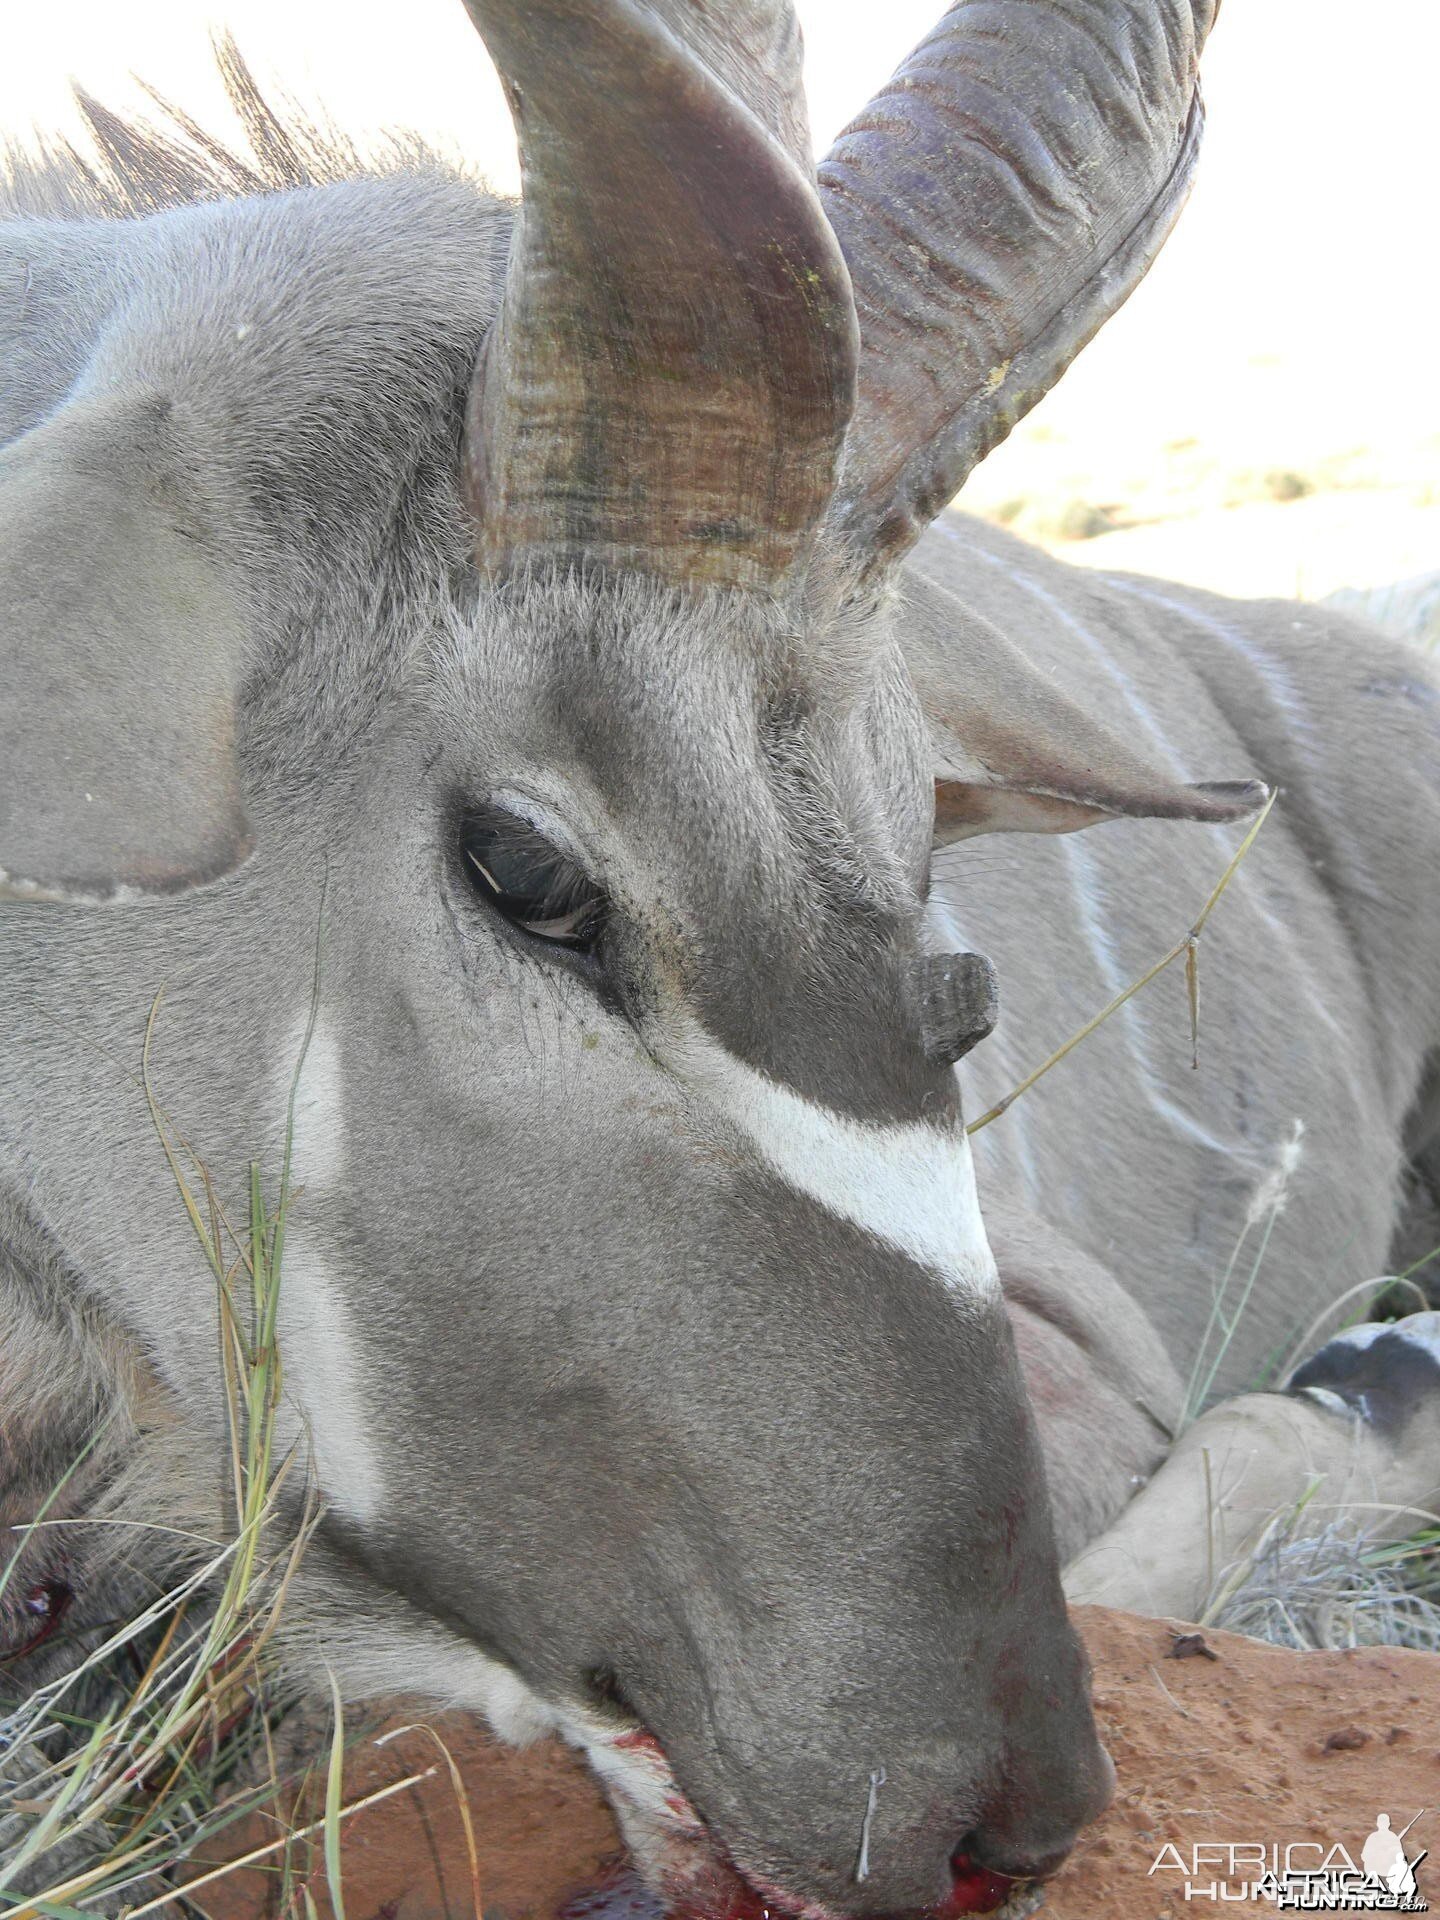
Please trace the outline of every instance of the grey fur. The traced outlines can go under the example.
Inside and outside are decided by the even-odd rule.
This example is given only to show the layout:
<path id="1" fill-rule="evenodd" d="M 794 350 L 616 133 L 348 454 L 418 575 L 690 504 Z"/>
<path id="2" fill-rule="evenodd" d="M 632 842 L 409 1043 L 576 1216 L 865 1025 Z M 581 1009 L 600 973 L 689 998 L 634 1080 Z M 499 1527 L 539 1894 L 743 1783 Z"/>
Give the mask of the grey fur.
<path id="1" fill-rule="evenodd" d="M 135 1081 L 144 1020 L 161 985 L 157 1093 L 233 1202 L 252 1159 L 275 1167 L 319 938 L 321 1031 L 302 1092 L 283 1340 L 331 1514 L 307 1560 L 296 1659 L 328 1658 L 354 1694 L 402 1685 L 454 1695 L 488 1662 L 525 1682 L 538 1723 L 597 1740 L 620 1714 L 649 1725 L 714 1838 L 757 1881 L 840 1914 L 899 1912 L 939 1898 L 956 1843 L 1011 1870 L 1053 1862 L 1108 1791 L 1056 1558 L 1102 1529 L 1164 1453 L 1219 1270 L 1278 1142 L 1298 1114 L 1309 1128 L 1298 1184 L 1226 1373 L 1239 1382 L 1346 1280 L 1384 1270 L 1410 1111 L 1440 1031 L 1438 860 L 1437 688 L 1418 657 L 1339 616 L 1072 574 L 996 532 L 947 518 L 883 602 L 852 597 L 852 556 L 822 550 L 799 601 L 555 573 L 486 587 L 472 573 L 456 474 L 465 388 L 498 297 L 509 210 L 437 168 L 298 188 L 286 189 L 105 224 L 88 216 L 114 189 L 75 178 L 72 221 L 21 219 L 0 230 L 0 437 L 11 441 L 95 395 L 161 396 L 220 516 L 212 559 L 246 616 L 235 756 L 256 852 L 222 879 L 176 898 L 0 908 L 0 1234 L 10 1295 L 34 1288 L 25 1248 L 54 1248 L 3 1412 L 12 1454 L 45 1426 L 60 1378 L 83 1381 L 35 1475 L 117 1391 L 140 1459 L 184 1436 L 192 1479 L 163 1487 L 208 1523 L 224 1442 L 214 1372 L 214 1301 Z M 966 1104 L 988 1104 L 1186 926 L 1237 834 L 1125 819 L 1078 838 L 1013 837 L 944 851 L 924 914 L 936 765 L 992 805 L 1017 791 L 1050 826 L 1127 811 L 1204 811 L 1190 781 L 1266 779 L 1285 799 L 1206 934 L 1205 1071 L 1190 1073 L 1179 1000 L 1153 991 L 977 1143 L 1006 1301 L 964 1294 L 763 1163 L 694 1064 L 697 1027 L 758 1077 L 852 1125 L 954 1127 L 959 1083 L 924 1054 L 915 971 L 928 940 L 994 957 L 1006 1018 L 965 1069 Z M 453 839 L 457 809 L 498 786 L 545 810 L 605 877 L 619 923 L 603 982 L 525 945 L 476 907 Z M 1049 691 L 1014 699 L 1012 743 L 1061 714 L 1071 755 L 1033 785 L 946 719 L 997 631 Z M 853 1882 L 857 1785 L 884 1764 L 864 1885 Z M 1075 754 L 1120 740 L 1139 757 L 1102 799 Z M 73 605 L 65 552 L 32 551 L 28 587 Z M 123 1371 L 158 1382 L 169 1440 L 150 1440 Z M 153 150 L 123 137 L 129 193 Z M 64 165 L 32 189 L 54 213 Z"/>

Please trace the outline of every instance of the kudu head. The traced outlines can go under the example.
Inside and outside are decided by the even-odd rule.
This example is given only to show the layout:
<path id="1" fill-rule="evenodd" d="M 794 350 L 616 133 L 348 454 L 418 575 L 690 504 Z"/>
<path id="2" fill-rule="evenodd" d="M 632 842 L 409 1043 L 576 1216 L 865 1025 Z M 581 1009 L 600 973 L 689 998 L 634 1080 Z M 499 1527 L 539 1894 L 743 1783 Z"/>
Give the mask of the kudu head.
<path id="1" fill-rule="evenodd" d="M 804 1914 L 887 1914 L 977 1901 L 972 1873 L 1043 1874 L 1106 1801 L 1110 1773 L 1090 1718 L 1084 1660 L 1064 1610 L 1037 1445 L 972 1177 L 952 1062 L 987 1020 L 984 968 L 925 956 L 921 920 L 934 835 L 1066 830 L 1122 815 L 1235 819 L 1258 798 L 1250 787 L 1181 787 L 1030 671 L 1008 640 L 905 583 L 900 564 L 932 516 L 1142 274 L 1178 208 L 1200 122 L 1195 80 L 1207 0 L 962 0 L 815 174 L 809 162 L 794 21 L 782 0 L 467 0 L 509 91 L 525 179 L 501 305 L 473 376 L 460 467 L 478 562 L 439 644 L 393 687 L 331 813 L 318 1024 L 305 1071 L 290 1252 L 291 1386 L 311 1425 L 333 1549 L 370 1584 L 483 1655 L 496 1692 L 586 1742 L 650 1868 L 675 1888 Z M 186 518 L 225 510 L 169 483 L 176 426 L 162 410 L 124 424 L 137 449 L 124 487 L 64 444 L 96 423 L 61 415 L 6 456 L 6 540 L 73 523 L 94 591 L 59 620 L 32 575 L 9 716 L 1 861 L 13 891 L 60 898 L 185 887 L 257 851 L 247 868 L 167 910 L 174 926 L 228 890 L 263 915 L 265 862 L 293 825 L 298 781 L 238 777 L 235 689 L 256 671 L 242 619 Z M 56 753 L 60 680 L 97 682 L 106 690 Z M 140 540 L 136 465 L 168 509 Z M 138 631 L 150 649 L 144 677 L 124 673 Z"/>

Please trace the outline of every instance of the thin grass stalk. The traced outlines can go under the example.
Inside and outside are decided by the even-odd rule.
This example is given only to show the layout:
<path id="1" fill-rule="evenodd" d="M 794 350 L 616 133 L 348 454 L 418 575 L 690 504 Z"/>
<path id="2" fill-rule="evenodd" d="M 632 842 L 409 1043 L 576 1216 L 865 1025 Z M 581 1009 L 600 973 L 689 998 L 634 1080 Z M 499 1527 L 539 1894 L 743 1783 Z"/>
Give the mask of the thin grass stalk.
<path id="1" fill-rule="evenodd" d="M 1142 989 L 1184 954 L 1193 983 L 1192 1009 L 1197 1024 L 1199 1003 L 1198 942 L 1210 915 L 1249 852 L 1279 796 L 1278 790 L 1273 790 L 1186 934 L 1162 957 L 1141 974 L 989 1110 L 967 1125 L 966 1132 L 971 1136 L 1001 1117 L 1008 1109 Z M 1198 1025 L 1195 1035 L 1196 1060 L 1198 1065 Z"/>
<path id="2" fill-rule="evenodd" d="M 326 1878 L 334 1920 L 346 1920 L 339 1834 L 343 1789 L 343 1774 L 345 1751 L 343 1706 L 337 1681 L 332 1671 L 329 1676 L 333 1708 L 333 1724 L 326 1778 L 323 1843 Z"/>
<path id="3" fill-rule="evenodd" d="M 1223 1316 L 1223 1303 L 1241 1253 L 1255 1222 L 1247 1218 L 1235 1243 L 1215 1292 L 1210 1311 L 1187 1385 L 1179 1421 L 1174 1438 L 1178 1437 L 1192 1423 L 1198 1408 L 1197 1390 L 1200 1371 L 1212 1337 Z"/>
<path id="4" fill-rule="evenodd" d="M 302 1551 L 319 1515 L 312 1497 L 288 1554 L 276 1562 L 262 1553 L 262 1540 L 278 1513 L 280 1490 L 294 1462 L 294 1450 L 276 1465 L 275 1430 L 284 1380 L 278 1342 L 278 1305 L 286 1210 L 289 1202 L 295 1104 L 305 1049 L 296 1063 L 288 1107 L 280 1206 L 268 1215 L 258 1166 L 250 1168 L 247 1232 L 235 1234 L 208 1171 L 155 1097 L 150 1060 L 163 996 L 157 993 L 147 1020 L 139 1080 L 180 1198 L 216 1285 L 235 1507 L 235 1534 L 202 1565 L 103 1641 L 78 1667 L 30 1697 L 8 1731 L 23 1742 L 55 1725 L 58 1705 L 78 1679 L 162 1623 L 163 1631 L 121 1709 L 107 1711 L 79 1745 L 41 1773 L 53 1782 L 44 1811 L 6 1863 L 9 1882 L 59 1844 L 74 1841 L 121 1813 L 129 1825 L 92 1867 L 6 1909 L 7 1915 L 67 1912 L 69 1899 L 133 1884 L 173 1864 L 182 1833 L 213 1832 L 250 1808 L 243 1795 L 220 1812 L 205 1803 L 213 1765 L 238 1701 L 256 1696 L 257 1657 L 273 1633 Z M 206 1624 L 194 1634 L 183 1633 L 184 1610 L 194 1592 L 218 1578 L 221 1588 Z M 248 1282 L 248 1330 L 235 1310 L 237 1289 Z M 331 1804 L 332 1831 L 342 1811 Z M 305 1046 L 315 1025 L 313 1003 Z"/>
<path id="5" fill-rule="evenodd" d="M 449 1774 L 457 1815 L 461 1823 L 467 1854 L 471 1884 L 472 1920 L 483 1920 L 483 1905 L 477 1841 L 468 1798 L 461 1773 L 450 1749 L 435 1728 L 424 1723 L 409 1723 L 385 1734 L 374 1743 L 378 1747 L 388 1745 L 391 1741 L 413 1733 L 423 1734 L 431 1740 L 443 1755 Z"/>
<path id="6" fill-rule="evenodd" d="M 1207 1369 L 1192 1405 L 1188 1399 L 1182 1427 L 1197 1415 L 1212 1390 L 1233 1338 L 1251 1298 L 1278 1219 L 1284 1203 L 1278 1199 L 1270 1209 L 1264 1222 L 1260 1242 L 1232 1316 L 1226 1321 L 1223 1317 L 1224 1333 L 1219 1349 Z"/>
<path id="7" fill-rule="evenodd" d="M 46 1496 L 33 1519 L 11 1530 L 19 1535 L 18 1543 L 0 1573 L 0 1598 L 2 1598 L 33 1532 L 45 1523 L 45 1517 L 85 1460 L 99 1443 L 109 1425 L 108 1419 L 102 1422 Z"/>
<path id="8" fill-rule="evenodd" d="M 303 1827 L 294 1830 L 213 1869 L 193 1880 L 167 1890 L 162 1896 L 130 1910 L 125 1920 L 138 1920 L 182 1896 L 189 1900 L 199 1889 L 273 1854 L 291 1844 L 325 1830 L 329 1814 Z M 344 1820 L 436 1776 L 440 1770 L 437 1763 L 421 1772 L 389 1784 L 339 1808 L 337 1818 Z M 0 1914 L 0 1920 L 20 1920 L 18 1913 Z"/>

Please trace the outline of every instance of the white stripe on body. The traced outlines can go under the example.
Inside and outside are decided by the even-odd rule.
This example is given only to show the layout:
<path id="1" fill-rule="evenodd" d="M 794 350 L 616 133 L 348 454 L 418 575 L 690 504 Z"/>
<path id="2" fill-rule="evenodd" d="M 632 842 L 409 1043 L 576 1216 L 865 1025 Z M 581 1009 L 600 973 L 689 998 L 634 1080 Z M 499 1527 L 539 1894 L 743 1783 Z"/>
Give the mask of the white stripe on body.
<path id="1" fill-rule="evenodd" d="M 1151 747 L 1183 780 L 1194 776 L 1131 678 L 1107 650 L 1099 636 L 1041 584 L 1017 572 L 997 556 L 965 542 L 960 531 L 943 518 L 935 523 L 946 537 L 964 546 L 968 556 L 1003 576 L 1008 583 L 1043 607 L 1076 637 L 1125 696 L 1130 713 L 1147 735 Z M 1279 663 L 1259 653 L 1240 635 L 1204 613 L 1138 582 L 1105 574 L 1105 585 L 1118 593 L 1195 623 L 1253 664 L 1301 736 L 1308 739 L 1313 732 L 1294 684 Z M 1304 947 L 1270 908 L 1258 887 L 1247 890 L 1246 903 L 1287 951 L 1292 968 L 1306 979 L 1308 1003 L 1318 1019 L 1338 1038 L 1344 1037 L 1324 993 L 1319 991 L 1314 969 Z M 1225 859 L 1234 851 L 1233 829 L 1216 823 L 1206 829 Z M 1077 845 L 1074 835 L 1066 840 L 1067 852 Z"/>
<path id="2" fill-rule="evenodd" d="M 1109 937 L 1101 907 L 1101 887 L 1094 854 L 1085 846 L 1082 835 L 1066 837 L 1062 847 L 1070 870 L 1072 889 L 1086 937 L 1110 999 L 1118 995 L 1132 980 L 1134 972 L 1123 965 Z M 1150 1108 L 1194 1142 L 1216 1153 L 1231 1154 L 1238 1152 L 1237 1144 L 1228 1144 L 1212 1134 L 1170 1096 L 1149 1055 L 1149 1031 L 1142 1013 L 1132 998 L 1116 1014 L 1126 1028 L 1135 1070 Z"/>
<path id="3" fill-rule="evenodd" d="M 1018 1176 L 1026 1200 L 1038 1206 L 1043 1192 L 1028 1113 L 1022 1101 L 1007 1111 L 1004 1127 L 986 1130 L 986 1154 L 1004 1158 Z M 1018 1082 L 1029 1068 L 1021 1063 L 1016 1037 L 1006 1031 L 1003 1021 L 1003 986 L 1002 982 L 1002 1023 L 984 1044 L 986 1083 L 995 1086 L 997 1099 Z M 925 910 L 927 919 L 937 938 L 942 952 L 985 951 L 985 943 L 972 941 L 958 924 L 951 904 L 933 890 Z M 963 1086 L 975 1069 L 968 1065 L 954 1069 Z M 987 1160 L 992 1177 L 996 1160 Z"/>
<path id="4" fill-rule="evenodd" d="M 1209 633 L 1230 651 L 1238 654 L 1255 669 L 1273 700 L 1283 713 L 1293 736 L 1304 744 L 1313 739 L 1314 729 L 1308 711 L 1292 676 L 1278 659 L 1256 647 L 1244 634 L 1202 610 L 1173 599 L 1159 590 L 1131 580 L 1112 579 L 1107 576 L 1107 583 L 1129 597 L 1178 615 Z"/>
<path id="5" fill-rule="evenodd" d="M 1063 626 L 1079 640 L 1086 650 L 1124 695 L 1129 711 L 1145 730 L 1154 745 L 1175 770 L 1186 778 L 1184 764 L 1169 740 L 1158 718 L 1132 679 L 1108 651 L 1099 637 L 1041 584 L 1017 573 L 996 556 L 976 548 L 967 550 L 973 558 L 1002 575 L 1014 586 L 1039 603 Z M 960 540 L 959 532 L 941 521 L 950 538 Z M 1212 828 L 1212 832 L 1223 834 L 1224 829 Z"/>
<path id="6" fill-rule="evenodd" d="M 1314 732 L 1295 683 L 1279 662 L 1250 645 L 1244 636 L 1203 612 L 1131 580 L 1106 575 L 1106 584 L 1121 594 L 1176 615 L 1199 626 L 1255 667 L 1299 740 L 1307 743 Z M 1316 989 L 1316 975 L 1304 944 L 1296 942 L 1289 928 L 1271 910 L 1258 889 L 1249 890 L 1247 902 L 1289 951 L 1292 966 L 1310 982 L 1309 1000 L 1312 1012 L 1339 1040 L 1348 1038 L 1330 1009 L 1327 994 Z M 1217 827 L 1210 829 L 1227 854 L 1232 850 L 1227 828 Z"/>
<path id="7" fill-rule="evenodd" d="M 1018 574 L 997 557 L 977 548 L 966 551 L 1037 601 L 1083 644 L 1095 661 L 1124 694 L 1129 708 L 1157 751 L 1183 779 L 1188 772 L 1158 720 L 1133 681 L 1090 628 L 1080 621 L 1045 587 Z M 1118 994 L 1134 976 L 1117 955 L 1102 911 L 1100 881 L 1096 859 L 1082 834 L 1062 836 L 1060 846 L 1069 868 L 1071 887 L 1086 939 L 1109 998 Z M 1119 1010 L 1142 1093 L 1152 1111 L 1181 1133 L 1209 1150 L 1229 1154 L 1236 1149 L 1215 1137 L 1171 1098 L 1149 1055 L 1147 1026 L 1143 1010 L 1132 1001 Z M 1230 829 L 1212 825 L 1210 834 L 1227 854 L 1233 849 Z M 942 520 L 938 523 L 950 538 L 960 540 L 960 534 Z M 1018 1106 L 1007 1113 L 1007 1127 L 1019 1111 Z"/>

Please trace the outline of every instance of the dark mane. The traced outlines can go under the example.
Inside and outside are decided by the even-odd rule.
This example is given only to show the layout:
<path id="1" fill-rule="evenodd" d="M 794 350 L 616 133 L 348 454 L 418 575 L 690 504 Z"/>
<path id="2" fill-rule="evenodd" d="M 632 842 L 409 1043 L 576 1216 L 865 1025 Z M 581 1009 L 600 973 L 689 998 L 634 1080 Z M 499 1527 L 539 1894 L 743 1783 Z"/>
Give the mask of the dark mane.
<path id="1" fill-rule="evenodd" d="M 0 216 L 61 219 L 124 218 L 209 200 L 278 192 L 412 169 L 456 168 L 415 134 L 388 133 L 363 152 L 346 133 L 307 116 L 291 101 L 278 108 L 265 97 L 231 35 L 216 38 L 215 53 L 228 97 L 243 129 L 243 142 L 231 146 L 210 133 L 180 107 L 147 87 L 159 117 L 153 123 L 127 119 L 77 86 L 74 94 L 96 149 L 93 156 L 66 139 L 0 143 Z"/>

